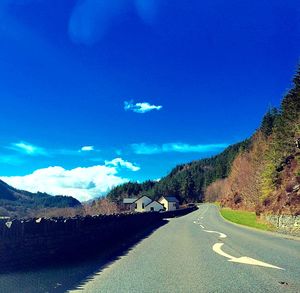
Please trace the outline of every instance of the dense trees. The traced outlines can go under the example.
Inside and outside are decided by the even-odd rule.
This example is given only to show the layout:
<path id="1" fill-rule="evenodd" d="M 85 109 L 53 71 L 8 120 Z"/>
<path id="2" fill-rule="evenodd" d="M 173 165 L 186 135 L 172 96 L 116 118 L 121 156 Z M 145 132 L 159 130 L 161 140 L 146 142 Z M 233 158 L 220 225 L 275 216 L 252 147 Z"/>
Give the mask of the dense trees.
<path id="1" fill-rule="evenodd" d="M 263 135 L 264 133 L 265 137 L 269 137 L 272 133 L 276 122 L 279 117 L 279 112 L 277 108 L 272 107 L 269 110 L 265 115 L 263 118 L 260 129 Z"/>
<path id="2" fill-rule="evenodd" d="M 300 84 L 299 68 L 294 79 L 294 87 L 287 93 L 282 102 L 281 107 L 276 115 L 273 127 L 271 133 L 268 138 L 268 149 L 264 158 L 265 167 L 262 175 L 263 179 L 262 194 L 262 198 L 267 198 L 270 193 L 275 189 L 277 180 L 281 165 L 285 158 L 297 151 L 297 141 L 300 136 Z"/>
<path id="3" fill-rule="evenodd" d="M 294 80 L 294 86 L 285 96 L 279 109 L 270 109 L 264 117 L 261 126 L 251 139 L 251 144 L 250 148 L 245 150 L 238 155 L 233 162 L 229 178 L 222 182 L 222 188 L 219 183 L 217 187 L 220 191 L 219 197 L 225 205 L 229 205 L 237 207 L 243 206 L 245 208 L 259 210 L 268 205 L 271 206 L 273 202 L 277 202 L 277 209 L 279 210 L 287 206 L 291 210 L 300 212 L 300 200 L 290 201 L 294 188 L 300 181 L 300 117 L 300 65 Z M 216 183 L 206 190 L 206 198 L 209 200 L 216 198 Z M 281 200 L 286 197 L 285 201 Z"/>
<path id="4" fill-rule="evenodd" d="M 229 185 L 226 182 L 227 179 L 218 179 L 207 187 L 205 191 L 205 200 L 209 202 L 213 202 L 217 201 L 224 192 L 224 187 Z"/>
<path id="5" fill-rule="evenodd" d="M 175 195 L 183 202 L 187 202 L 202 201 L 204 197 L 204 191 L 208 185 L 215 181 L 215 180 L 227 177 L 230 171 L 232 163 L 238 154 L 244 150 L 249 148 L 250 140 L 245 141 L 231 146 L 220 154 L 211 158 L 195 161 L 188 164 L 179 165 L 172 170 L 170 174 L 163 178 L 158 182 L 148 181 L 141 184 L 135 183 L 127 183 L 115 188 L 108 194 L 108 198 L 119 203 L 124 197 L 135 197 L 144 194 L 154 199 L 156 199 L 164 195 Z"/>
<path id="6" fill-rule="evenodd" d="M 107 196 L 109 199 L 115 202 L 121 202 L 124 197 L 130 197 L 130 198 L 139 196 L 143 193 L 146 193 L 155 186 L 155 182 L 150 180 L 143 183 L 131 182 L 126 183 L 122 185 L 116 187 L 109 192 Z"/>
<path id="7" fill-rule="evenodd" d="M 239 154 L 233 163 L 229 177 L 223 183 L 219 196 L 225 200 L 233 201 L 233 204 L 246 207 L 250 209 L 255 209 L 261 199 L 262 179 L 262 173 L 264 169 L 263 158 L 267 148 L 265 136 L 260 130 L 252 139 L 252 144 L 250 149 Z"/>

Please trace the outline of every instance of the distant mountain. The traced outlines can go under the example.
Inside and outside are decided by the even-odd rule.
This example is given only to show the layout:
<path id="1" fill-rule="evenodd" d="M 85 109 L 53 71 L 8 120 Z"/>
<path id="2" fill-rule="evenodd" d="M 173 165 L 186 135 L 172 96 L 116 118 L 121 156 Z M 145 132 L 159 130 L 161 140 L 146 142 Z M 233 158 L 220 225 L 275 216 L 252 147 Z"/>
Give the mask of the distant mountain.
<path id="1" fill-rule="evenodd" d="M 27 191 L 19 190 L 5 183 L 4 181 L 0 180 L 0 216 L 6 216 L 21 217 L 30 215 L 34 210 L 46 208 L 58 208 L 77 207 L 81 205 L 79 201 L 72 197 L 68 196 L 52 196 L 46 193 L 32 193 Z"/>

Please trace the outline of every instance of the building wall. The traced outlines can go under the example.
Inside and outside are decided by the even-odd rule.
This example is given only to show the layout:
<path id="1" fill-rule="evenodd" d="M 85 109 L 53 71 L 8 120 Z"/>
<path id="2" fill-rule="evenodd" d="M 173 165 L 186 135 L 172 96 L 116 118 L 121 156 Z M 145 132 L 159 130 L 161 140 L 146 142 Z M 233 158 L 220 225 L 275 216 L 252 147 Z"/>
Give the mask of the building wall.
<path id="1" fill-rule="evenodd" d="M 153 201 L 149 198 L 145 196 L 141 198 L 135 202 L 136 206 L 135 211 L 138 212 L 143 212 L 145 211 L 144 207 L 147 207 L 145 206 L 152 202 Z"/>
<path id="2" fill-rule="evenodd" d="M 124 204 L 124 203 L 119 206 L 120 207 L 120 211 L 134 212 L 135 210 L 135 204 Z"/>
<path id="3" fill-rule="evenodd" d="M 145 211 L 147 212 L 151 211 L 152 206 L 154 210 L 152 211 L 159 211 L 163 210 L 163 206 L 157 202 L 155 201 L 153 202 L 147 206 L 145 207 Z"/>
<path id="4" fill-rule="evenodd" d="M 163 205 L 166 209 L 166 211 L 173 211 L 178 209 L 178 203 L 174 202 L 173 204 L 173 202 L 169 202 L 164 198 L 158 201 L 162 204 L 163 204 Z"/>
<path id="5" fill-rule="evenodd" d="M 174 202 L 169 202 L 169 207 L 168 211 L 173 211 L 178 209 L 178 203 Z"/>
<path id="6" fill-rule="evenodd" d="M 169 209 L 169 204 L 167 200 L 163 198 L 164 199 L 159 200 L 159 201 L 164 207 L 167 212 Z"/>

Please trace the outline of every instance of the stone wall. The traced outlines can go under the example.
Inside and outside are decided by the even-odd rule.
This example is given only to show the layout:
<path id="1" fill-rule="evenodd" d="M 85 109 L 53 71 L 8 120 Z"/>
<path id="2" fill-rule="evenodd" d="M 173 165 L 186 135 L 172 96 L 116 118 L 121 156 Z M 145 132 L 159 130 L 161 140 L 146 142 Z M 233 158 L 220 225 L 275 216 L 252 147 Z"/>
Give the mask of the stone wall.
<path id="1" fill-rule="evenodd" d="M 34 219 L 26 221 L 12 220 L 14 221 L 0 220 L 0 270 L 8 270 L 20 267 L 31 267 L 44 264 L 50 262 L 59 262 L 66 261 L 85 256 L 94 252 L 101 251 L 119 243 L 161 221 L 162 217 L 157 213 L 147 213 L 143 214 L 117 215 L 64 219 Z"/>
<path id="2" fill-rule="evenodd" d="M 0 271 L 10 270 L 27 267 L 33 267 L 50 263 L 56 263 L 73 260 L 86 257 L 94 253 L 98 253 L 106 250 L 113 246 L 121 244 L 135 235 L 152 227 L 163 223 L 163 219 L 183 215 L 195 210 L 191 209 L 179 210 L 171 214 L 154 212 L 150 213 L 124 214 L 104 216 L 90 216 L 65 219 L 61 218 L 46 219 L 16 220 L 11 221 L 6 219 L 0 220 Z"/>
<path id="3" fill-rule="evenodd" d="M 300 236 L 300 216 L 282 215 L 264 215 L 263 218 L 277 228 L 278 232 L 291 234 L 293 235 Z"/>

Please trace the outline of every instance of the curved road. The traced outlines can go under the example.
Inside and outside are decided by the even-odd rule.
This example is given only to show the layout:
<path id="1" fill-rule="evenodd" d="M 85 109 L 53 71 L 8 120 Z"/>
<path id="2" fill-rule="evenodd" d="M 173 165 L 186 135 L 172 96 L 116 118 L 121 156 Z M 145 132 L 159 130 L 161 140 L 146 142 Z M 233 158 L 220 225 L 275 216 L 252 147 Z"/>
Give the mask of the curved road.
<path id="1" fill-rule="evenodd" d="M 155 231 L 150 237 L 142 241 L 126 255 L 112 264 L 73 292 L 224 292 L 300 292 L 300 241 L 289 239 L 280 235 L 258 231 L 242 227 L 226 222 L 220 215 L 216 206 L 205 204 L 200 206 L 199 210 L 181 218 L 171 219 L 169 223 Z"/>

